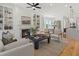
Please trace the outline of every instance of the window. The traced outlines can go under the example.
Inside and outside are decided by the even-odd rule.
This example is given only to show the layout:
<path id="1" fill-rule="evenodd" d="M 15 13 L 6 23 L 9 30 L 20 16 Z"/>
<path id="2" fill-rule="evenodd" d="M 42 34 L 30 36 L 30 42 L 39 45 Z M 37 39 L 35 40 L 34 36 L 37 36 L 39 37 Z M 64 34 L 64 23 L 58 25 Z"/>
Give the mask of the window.
<path id="1" fill-rule="evenodd" d="M 54 22 L 53 18 L 45 17 L 44 18 L 44 28 L 51 29 L 53 28 Z"/>

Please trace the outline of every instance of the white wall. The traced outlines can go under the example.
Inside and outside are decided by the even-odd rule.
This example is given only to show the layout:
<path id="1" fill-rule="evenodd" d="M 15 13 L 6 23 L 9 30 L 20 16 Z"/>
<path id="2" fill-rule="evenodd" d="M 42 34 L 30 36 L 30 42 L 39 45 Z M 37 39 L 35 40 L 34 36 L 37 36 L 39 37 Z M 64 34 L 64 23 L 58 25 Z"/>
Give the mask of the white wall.
<path id="1" fill-rule="evenodd" d="M 15 15 L 13 16 L 15 17 L 14 20 L 15 18 L 14 23 L 14 30 L 16 34 L 14 35 L 17 36 L 17 39 L 21 39 L 21 28 L 22 30 L 21 21 L 21 16 L 30 16 L 31 18 L 31 15 L 29 11 L 25 10 L 21 9 L 23 8 L 16 7 Z M 26 26 L 27 28 L 31 26 Z M 17 21 L 16 22 L 16 20 L 17 20 Z"/>
<path id="2" fill-rule="evenodd" d="M 21 7 L 16 5 L 17 4 L 11 4 L 5 3 L 7 4 L 0 4 L 2 6 L 9 7 L 7 8 L 12 8 L 13 10 L 13 28 L 12 32 L 14 33 L 16 39 L 17 38 L 18 40 L 21 39 L 21 16 L 27 16 L 32 17 L 32 12 L 26 9 L 26 10 Z M 0 38 L 3 38 L 1 37 L 2 33 L 0 33 Z M 29 27 L 28 25 L 27 28 Z M 0 32 L 2 32 L 1 30 Z"/>

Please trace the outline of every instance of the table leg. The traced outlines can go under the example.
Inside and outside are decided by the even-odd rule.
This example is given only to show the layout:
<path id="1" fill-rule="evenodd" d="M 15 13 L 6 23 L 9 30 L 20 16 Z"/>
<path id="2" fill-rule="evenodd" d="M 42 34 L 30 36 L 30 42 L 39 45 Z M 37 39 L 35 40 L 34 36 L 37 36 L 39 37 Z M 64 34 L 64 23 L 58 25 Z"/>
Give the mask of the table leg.
<path id="1" fill-rule="evenodd" d="M 50 43 L 50 35 L 48 38 L 48 43 Z"/>
<path id="2" fill-rule="evenodd" d="M 34 42 L 34 47 L 35 49 L 39 49 L 39 42 L 37 41 L 38 42 Z"/>

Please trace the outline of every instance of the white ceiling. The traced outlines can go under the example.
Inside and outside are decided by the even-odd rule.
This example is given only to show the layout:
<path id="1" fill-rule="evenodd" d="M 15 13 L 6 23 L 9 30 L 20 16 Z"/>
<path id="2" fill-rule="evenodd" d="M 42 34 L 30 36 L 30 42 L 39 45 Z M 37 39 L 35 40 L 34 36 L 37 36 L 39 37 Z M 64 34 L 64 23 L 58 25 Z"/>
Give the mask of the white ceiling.
<path id="1" fill-rule="evenodd" d="M 70 11 L 68 6 L 65 5 L 71 5 L 74 10 L 76 15 L 79 15 L 79 4 L 77 3 L 73 3 L 69 4 L 65 3 L 40 3 L 39 7 L 40 6 L 43 8 L 41 9 L 37 9 L 34 11 L 33 10 L 32 8 L 26 8 L 26 7 L 30 6 L 25 3 L 12 3 L 15 5 L 26 10 L 27 10 L 35 12 L 43 14 L 41 15 L 45 15 L 58 16 L 66 16 L 64 15 L 68 16 Z"/>
<path id="2" fill-rule="evenodd" d="M 65 5 L 71 5 L 77 15 L 79 15 L 79 4 L 77 3 L 73 3 L 69 4 L 65 3 L 40 3 L 39 7 L 40 6 L 43 8 L 41 9 L 36 9 L 35 13 L 36 12 L 41 13 L 41 14 L 46 15 L 58 16 L 62 16 L 69 15 L 69 13 L 70 11 L 68 6 Z M 26 7 L 30 6 L 25 3 L 16 3 L 16 5 L 25 9 L 27 9 L 31 11 L 33 11 L 32 8 L 28 8 L 30 9 L 26 8 Z"/>

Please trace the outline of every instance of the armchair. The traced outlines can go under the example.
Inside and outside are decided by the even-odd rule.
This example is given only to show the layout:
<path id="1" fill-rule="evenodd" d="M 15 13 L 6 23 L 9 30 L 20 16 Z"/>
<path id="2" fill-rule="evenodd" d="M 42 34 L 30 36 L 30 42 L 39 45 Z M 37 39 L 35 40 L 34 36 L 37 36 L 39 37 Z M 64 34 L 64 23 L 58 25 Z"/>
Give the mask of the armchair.
<path id="1" fill-rule="evenodd" d="M 51 39 L 54 40 L 60 41 L 60 40 L 62 36 L 60 33 L 61 33 L 61 30 L 58 29 L 54 29 L 54 33 L 53 30 L 51 30 L 49 31 Z"/>

